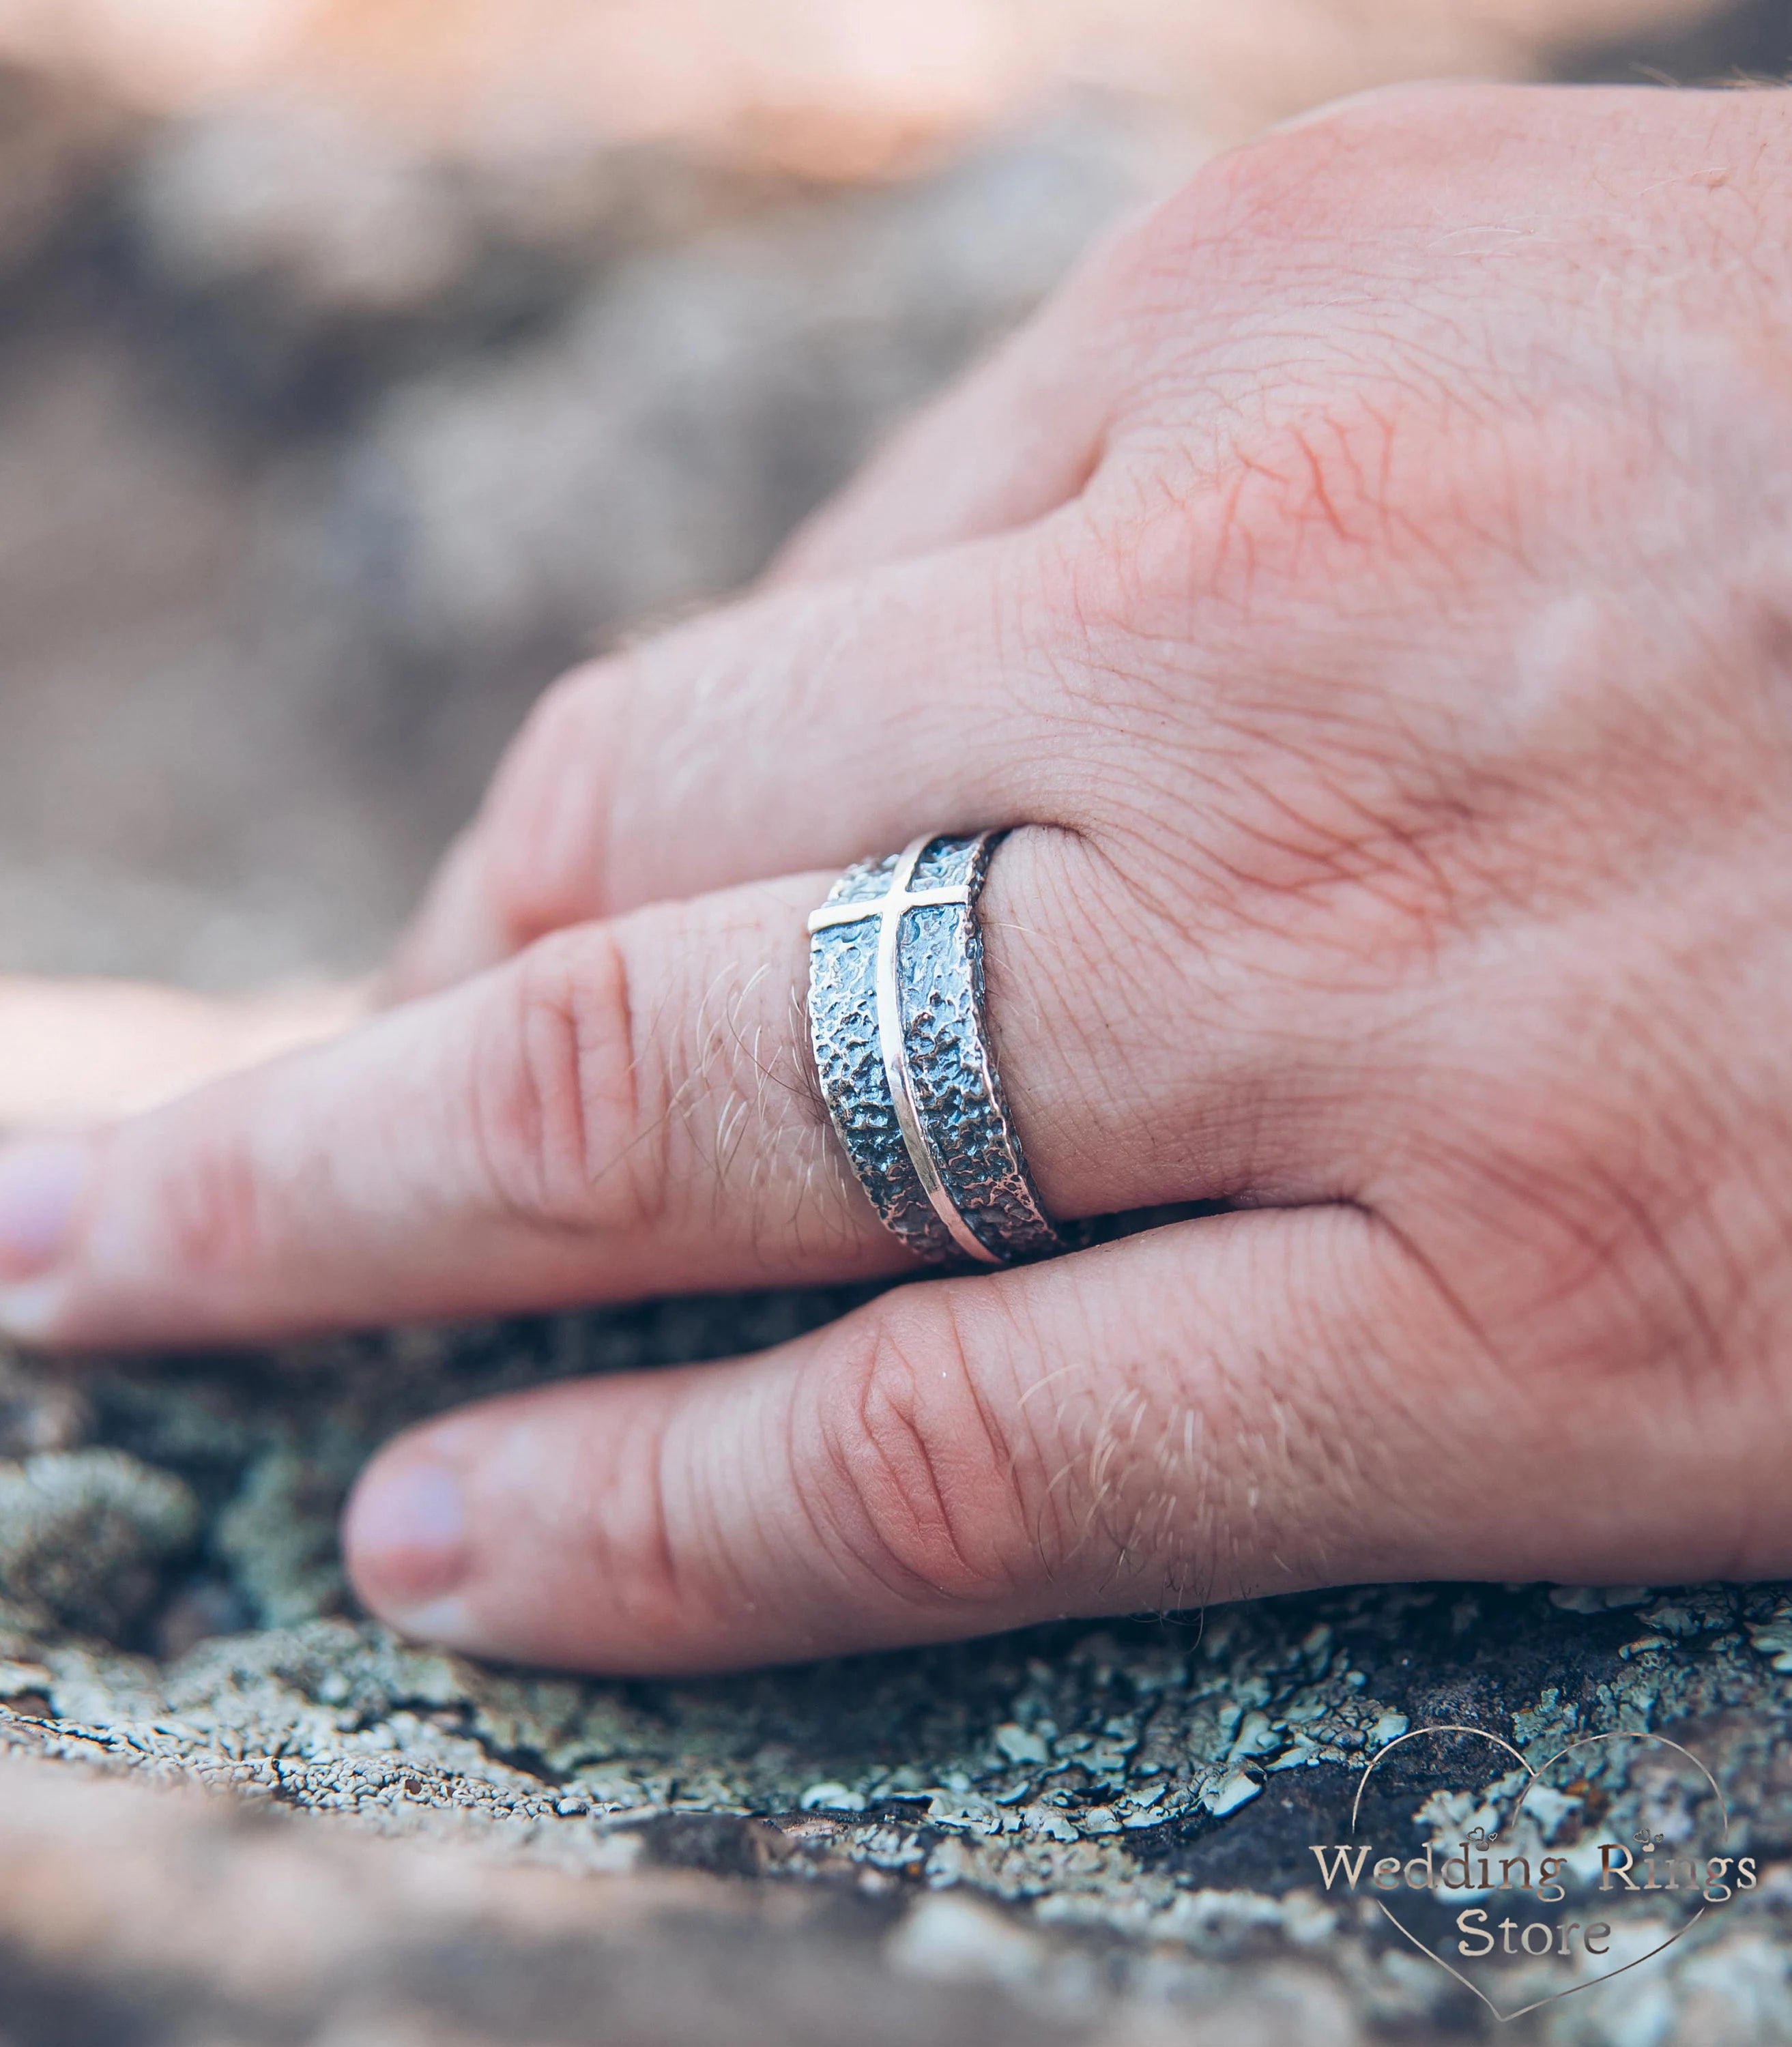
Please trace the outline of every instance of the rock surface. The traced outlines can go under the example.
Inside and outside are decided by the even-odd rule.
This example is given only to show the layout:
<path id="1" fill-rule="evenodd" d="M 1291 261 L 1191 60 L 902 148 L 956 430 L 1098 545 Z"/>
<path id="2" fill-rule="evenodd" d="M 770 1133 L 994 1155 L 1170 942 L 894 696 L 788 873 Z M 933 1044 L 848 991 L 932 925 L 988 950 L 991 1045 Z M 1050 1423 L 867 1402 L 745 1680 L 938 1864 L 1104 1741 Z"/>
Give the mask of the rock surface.
<path id="1" fill-rule="evenodd" d="M 749 1884 L 752 1897 L 705 1891 L 688 1917 L 679 1892 L 593 1892 L 590 1944 L 546 1932 L 517 1902 L 455 2032 L 432 2033 L 457 1991 L 417 1987 L 415 1952 L 454 1951 L 463 1904 L 398 1903 L 379 1941 L 380 1902 L 355 1930 L 354 1982 L 416 2006 L 415 2037 L 482 2039 L 478 2000 L 544 1951 L 542 2040 L 559 2040 L 575 1983 L 615 2001 L 618 2039 L 710 2040 L 730 1999 L 745 1998 L 768 2037 L 843 2038 L 905 2008 L 889 1974 L 929 1983 L 928 2040 L 1016 2038 L 1353 2040 L 1442 2037 L 1708 2043 L 1792 2037 L 1792 1588 L 1381 1587 L 1101 1625 L 1066 1624 L 978 1643 L 697 1682 L 601 1682 L 488 1667 L 402 1643 L 354 1612 L 336 1561 L 333 1517 L 358 1461 L 390 1429 L 449 1403 L 550 1376 L 696 1359 L 789 1336 L 850 1303 L 834 1294 L 771 1296 L 325 1345 L 270 1361 L 171 1361 L 66 1379 L 14 1358 L 0 1374 L 0 1418 L 17 1457 L 0 1467 L 0 1755 L 239 1796 L 569 1875 L 680 1870 Z M 1697 1752 L 1728 1803 L 1728 1855 L 1754 1855 L 1761 1881 L 1705 1913 L 1667 1955 L 1504 2028 L 1388 1922 L 1371 1896 L 1322 1888 L 1311 1846 L 1350 1841 L 1350 1805 L 1365 1760 L 1407 1729 L 1444 1724 L 1488 1729 L 1538 1761 L 1566 1743 L 1617 1730 L 1663 1732 Z M 1378 1840 L 1444 1853 L 1478 1815 L 1511 1819 L 1510 1759 L 1457 1747 L 1383 1776 L 1370 1796 Z M 1647 1752 L 1585 1754 L 1527 1852 L 1655 1829 L 1693 1850 L 1697 1814 Z M 41 1999 L 75 1995 L 61 1932 L 33 1920 L 0 1941 Z M 107 1962 L 126 1985 L 162 1906 L 119 1884 Z M 322 2038 L 342 2018 L 269 1979 L 238 1987 L 265 2027 L 302 2022 Z M 207 1856 L 254 1855 L 235 1823 L 171 1806 L 117 1825 L 217 1839 Z M 312 1832 L 280 1839 L 300 1898 L 360 1852 Z M 849 1984 L 866 2022 L 806 2034 L 782 2004 L 803 1970 L 817 2010 Z M 701 1960 L 664 2013 L 635 2012 L 661 1950 Z M 195 1950 L 169 1964 L 172 1999 L 238 1995 Z M 28 1819 L 48 1794 L 32 1774 L 14 1783 Z M 10 2041 L 78 2035 L 21 2033 L 0 1998 L 0 2030 Z M 797 1975 L 768 1964 L 762 1941 L 788 1944 Z M 74 1833 L 60 1855 L 106 1860 Z M 373 1865 L 346 1879 L 384 1896 Z M 1665 1938 L 1686 1913 L 1638 1922 Z M 0 1860 L 37 1854 L 27 1831 Z"/>
<path id="2" fill-rule="evenodd" d="M 1093 1998 L 1048 2014 L 1033 1983 L 1016 1977 L 1034 1960 L 1028 1942 L 992 1913 L 958 1907 L 904 1920 L 888 1903 L 820 1888 L 762 1895 L 714 1877 L 653 1871 L 571 1878 L 542 1870 L 500 1869 L 444 1844 L 425 1852 L 362 1842 L 225 1801 L 72 1782 L 67 1772 L 16 1759 L 0 1765 L 0 2034 L 11 2047 L 221 2041 L 250 2047 L 313 2041 L 376 2046 L 532 2047 L 603 2041 L 628 2047 L 727 2040 L 731 2047 L 825 2047 L 850 2010 L 853 2038 L 869 2047 L 974 2037 L 986 2047 L 1092 2041 L 1145 2047 L 1163 2037 L 1150 2011 L 1092 2014 Z M 637 1858 L 618 1851 L 610 1863 L 619 1871 Z"/>

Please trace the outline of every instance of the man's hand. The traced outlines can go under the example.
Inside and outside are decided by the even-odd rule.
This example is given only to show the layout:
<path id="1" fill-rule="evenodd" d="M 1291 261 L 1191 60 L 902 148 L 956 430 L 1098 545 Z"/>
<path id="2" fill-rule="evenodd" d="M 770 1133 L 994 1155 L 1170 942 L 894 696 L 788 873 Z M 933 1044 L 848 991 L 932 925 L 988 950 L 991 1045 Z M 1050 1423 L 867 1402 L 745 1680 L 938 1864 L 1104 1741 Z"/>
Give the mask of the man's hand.
<path id="1" fill-rule="evenodd" d="M 1784 1463 L 1792 1399 L 1792 104 L 1785 95 L 1442 89 L 1356 102 L 1227 158 L 1097 252 L 1040 319 L 900 443 L 745 602 L 566 679 L 524 731 L 400 955 L 383 1012 L 345 1034 L 78 1140 L 29 1141 L 0 1159 L 0 1323 L 57 1347 L 250 1339 L 315 1327 L 891 1272 L 901 1261 L 843 1167 L 805 1067 L 803 919 L 841 865 L 927 832 L 1011 826 L 985 900 L 992 1027 L 1028 1154 L 1059 1217 L 1223 1197 L 1235 1209 L 1021 1271 L 905 1287 L 803 1342 L 733 1364 L 556 1387 L 470 1410 L 402 1438 L 362 1479 L 346 1534 L 362 1594 L 401 1627 L 474 1650 L 610 1670 L 695 1670 L 978 1631 L 1042 1618 L 1391 1576 L 1671 1579 L 1792 1570 Z"/>

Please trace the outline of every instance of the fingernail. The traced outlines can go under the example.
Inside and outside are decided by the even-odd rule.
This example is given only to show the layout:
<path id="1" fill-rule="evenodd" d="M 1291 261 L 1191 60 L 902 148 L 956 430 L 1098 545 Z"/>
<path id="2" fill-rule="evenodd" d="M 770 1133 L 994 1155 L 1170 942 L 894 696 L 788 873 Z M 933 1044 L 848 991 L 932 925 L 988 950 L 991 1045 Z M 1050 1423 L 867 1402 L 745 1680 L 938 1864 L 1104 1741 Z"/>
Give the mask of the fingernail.
<path id="1" fill-rule="evenodd" d="M 90 1169 L 90 1150 L 85 1143 L 66 1138 L 21 1140 L 0 1150 L 0 1280 L 15 1282 L 33 1279 L 53 1266 L 64 1248 Z"/>
<path id="2" fill-rule="evenodd" d="M 54 1281 L 41 1281 L 0 1290 L 0 1335 L 16 1343 L 29 1346 L 46 1343 L 51 1339 L 65 1289 Z"/>
<path id="3" fill-rule="evenodd" d="M 370 1605 L 405 1631 L 440 1640 L 456 1635 L 459 1601 L 449 1597 L 466 1574 L 470 1556 L 463 1483 L 455 1470 L 430 1457 L 404 1457 L 389 1465 L 377 1464 L 365 1474 L 350 1503 L 344 1525 L 344 1543 L 356 1584 Z"/>

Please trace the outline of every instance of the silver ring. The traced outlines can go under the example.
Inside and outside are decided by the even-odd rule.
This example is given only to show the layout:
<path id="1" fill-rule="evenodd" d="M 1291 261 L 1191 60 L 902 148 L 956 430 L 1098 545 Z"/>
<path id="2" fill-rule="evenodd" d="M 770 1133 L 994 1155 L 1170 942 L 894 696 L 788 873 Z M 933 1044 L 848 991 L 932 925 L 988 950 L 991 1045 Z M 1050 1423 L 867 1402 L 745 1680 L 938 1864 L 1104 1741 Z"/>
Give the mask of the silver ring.
<path id="1" fill-rule="evenodd" d="M 984 949 L 975 907 L 1000 832 L 966 838 L 926 835 L 893 857 L 849 868 L 810 919 L 810 1033 L 822 1098 L 856 1174 L 884 1225 L 923 1258 L 995 1266 L 1066 1248 L 1040 1203 L 1001 1089 L 984 1019 Z"/>

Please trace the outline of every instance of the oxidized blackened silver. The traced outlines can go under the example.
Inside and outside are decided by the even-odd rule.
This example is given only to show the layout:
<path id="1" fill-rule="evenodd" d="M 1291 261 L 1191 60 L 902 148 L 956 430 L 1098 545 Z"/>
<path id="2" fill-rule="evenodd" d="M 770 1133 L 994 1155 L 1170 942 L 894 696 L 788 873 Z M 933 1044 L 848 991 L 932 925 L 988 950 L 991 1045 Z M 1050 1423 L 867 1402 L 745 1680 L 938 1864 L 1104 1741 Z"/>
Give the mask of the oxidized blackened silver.
<path id="1" fill-rule="evenodd" d="M 1001 1089 L 984 1020 L 984 950 L 975 907 L 999 833 L 966 838 L 925 837 L 894 857 L 849 869 L 811 917 L 809 1010 L 811 1039 L 823 1100 L 858 1178 L 885 1225 L 923 1259 L 995 1265 L 1048 1254 L 1065 1247 L 1039 1202 Z"/>

